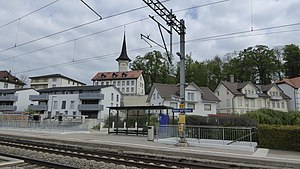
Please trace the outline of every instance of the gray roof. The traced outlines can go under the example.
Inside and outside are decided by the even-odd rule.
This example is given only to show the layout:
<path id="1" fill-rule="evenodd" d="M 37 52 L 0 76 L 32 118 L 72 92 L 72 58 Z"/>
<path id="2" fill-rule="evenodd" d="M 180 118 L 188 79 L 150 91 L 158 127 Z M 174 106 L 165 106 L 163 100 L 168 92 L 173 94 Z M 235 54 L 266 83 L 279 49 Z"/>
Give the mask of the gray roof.
<path id="1" fill-rule="evenodd" d="M 103 88 L 109 87 L 113 86 L 114 88 L 114 85 L 102 85 L 100 86 L 77 86 L 61 87 L 57 87 L 42 89 L 38 90 L 38 92 L 43 93 L 47 93 L 61 91 L 90 91 L 101 90 Z"/>
<path id="2" fill-rule="evenodd" d="M 27 90 L 31 90 L 29 89 L 36 90 L 32 88 L 22 88 L 20 89 L 2 89 L 1 88 L 0 93 L 4 94 L 2 93 L 8 94 L 12 94 L 18 91 Z"/>
<path id="3" fill-rule="evenodd" d="M 243 95 L 243 93 L 237 89 L 241 89 L 241 86 L 243 86 L 243 85 L 239 85 L 239 88 L 238 85 L 239 83 L 230 82 L 226 81 L 221 81 L 221 82 L 232 94 L 237 95 Z"/>
<path id="4" fill-rule="evenodd" d="M 179 96 L 180 91 L 180 87 L 178 85 L 170 84 L 166 84 L 154 83 L 151 90 L 149 95 L 147 101 L 150 101 L 151 97 L 151 93 L 153 93 L 154 88 L 156 88 L 161 97 L 167 100 L 171 100 L 172 96 Z M 216 102 L 220 101 L 208 87 L 201 87 L 195 86 L 201 90 L 200 92 L 202 93 L 201 96 L 202 100 L 205 101 L 211 101 Z M 196 85 L 193 83 L 192 83 L 192 84 Z"/>
<path id="5" fill-rule="evenodd" d="M 59 74 L 48 74 L 50 75 L 45 75 L 37 76 L 29 77 L 29 79 L 40 78 L 64 78 L 69 80 L 74 81 L 83 85 L 87 85 L 86 84 L 77 80 L 75 80 L 66 76 Z"/>
<path id="6" fill-rule="evenodd" d="M 211 101 L 218 102 L 220 101 L 208 87 L 199 87 L 203 92 L 201 96 L 202 100 L 207 101 Z"/>

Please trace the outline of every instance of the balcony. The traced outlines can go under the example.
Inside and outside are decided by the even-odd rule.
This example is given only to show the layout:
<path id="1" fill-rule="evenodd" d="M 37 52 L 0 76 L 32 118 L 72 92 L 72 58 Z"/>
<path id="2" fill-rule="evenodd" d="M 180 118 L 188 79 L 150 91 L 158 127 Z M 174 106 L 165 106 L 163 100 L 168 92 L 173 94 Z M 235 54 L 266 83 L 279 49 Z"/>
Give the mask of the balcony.
<path id="1" fill-rule="evenodd" d="M 0 105 L 0 111 L 16 111 L 17 107 L 12 105 Z"/>
<path id="2" fill-rule="evenodd" d="M 5 96 L 0 96 L 0 101 L 17 101 L 18 100 L 18 96 L 12 95 L 7 95 Z"/>
<path id="3" fill-rule="evenodd" d="M 255 99 L 259 97 L 258 94 L 254 93 L 246 93 L 245 96 L 246 98 Z"/>
<path id="4" fill-rule="evenodd" d="M 102 100 L 104 99 L 104 95 L 100 93 L 83 93 L 79 94 L 79 99 L 82 100 Z"/>
<path id="5" fill-rule="evenodd" d="M 48 110 L 48 105 L 29 105 L 28 108 L 29 110 L 38 111 L 44 111 Z"/>
<path id="6" fill-rule="evenodd" d="M 269 99 L 274 100 L 282 100 L 284 98 L 281 96 L 273 96 L 275 95 L 271 96 L 271 98 Z"/>
<path id="7" fill-rule="evenodd" d="M 81 111 L 102 111 L 103 109 L 103 105 L 95 104 L 80 104 L 82 105 L 78 105 L 78 110 Z"/>
<path id="8" fill-rule="evenodd" d="M 36 101 L 44 101 L 49 100 L 49 95 L 30 95 L 29 98 L 29 100 Z"/>

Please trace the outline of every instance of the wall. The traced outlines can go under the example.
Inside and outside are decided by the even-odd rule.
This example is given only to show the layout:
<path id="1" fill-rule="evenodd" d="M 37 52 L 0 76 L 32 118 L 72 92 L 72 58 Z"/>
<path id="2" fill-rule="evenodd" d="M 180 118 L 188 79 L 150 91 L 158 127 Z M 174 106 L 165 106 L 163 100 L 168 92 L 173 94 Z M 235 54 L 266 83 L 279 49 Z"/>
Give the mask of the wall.
<path id="1" fill-rule="evenodd" d="M 23 90 L 17 91 L 15 95 L 19 96 L 18 97 L 17 103 L 16 101 L 15 104 L 17 106 L 17 110 L 15 111 L 19 111 L 21 112 L 26 110 L 27 108 L 28 110 L 28 106 L 32 104 L 35 105 L 37 105 L 37 102 L 36 102 L 29 100 L 29 95 L 36 95 L 40 94 L 35 90 L 33 89 L 29 89 L 27 90 Z"/>
<path id="2" fill-rule="evenodd" d="M 15 89 L 15 84 L 4 82 L 0 82 L 0 89 Z M 4 88 L 4 84 L 7 83 L 8 84 L 8 88 Z"/>
<path id="3" fill-rule="evenodd" d="M 57 113 L 55 112 L 63 113 L 61 114 L 68 115 L 73 115 L 73 111 L 76 111 L 77 115 L 81 115 L 79 111 L 78 110 L 78 105 L 82 103 L 80 102 L 79 98 L 79 95 L 78 93 L 76 94 L 61 94 L 51 95 L 49 96 L 48 105 L 48 112 L 51 112 L 51 117 L 55 116 Z M 62 107 L 62 101 L 66 101 L 66 109 L 61 109 Z M 75 101 L 74 108 L 75 109 L 70 109 L 70 107 L 71 101 Z M 54 107 L 54 101 L 57 101 L 57 108 Z M 65 111 L 67 111 L 67 114 L 66 113 Z M 45 115 L 47 115 L 46 113 Z"/>
<path id="4" fill-rule="evenodd" d="M 220 113 L 232 113 L 232 99 L 234 96 L 224 85 L 220 83 L 218 87 L 217 88 L 214 93 L 218 98 L 221 102 L 220 101 L 217 105 L 217 112 Z M 230 102 L 230 106 L 227 106 L 227 100 L 228 98 Z"/>
<path id="5" fill-rule="evenodd" d="M 287 84 L 278 84 L 278 87 L 282 89 L 280 90 L 283 90 L 286 95 L 287 95 L 292 99 L 290 100 L 289 100 L 287 104 L 288 104 L 288 109 L 289 111 L 293 111 L 297 110 L 296 107 L 296 93 L 295 89 L 291 86 Z"/>
<path id="6" fill-rule="evenodd" d="M 110 87 L 106 87 L 101 89 L 101 93 L 104 94 L 104 100 L 101 101 L 101 103 L 104 107 L 104 108 L 100 116 L 99 115 L 99 119 L 105 120 L 108 117 L 109 113 L 109 108 L 106 107 L 112 107 L 110 106 L 116 107 L 121 105 L 121 101 L 123 96 L 122 95 L 117 89 L 112 86 Z M 113 99 L 112 101 L 111 95 L 113 92 Z M 119 99 L 117 102 L 117 95 L 119 95 Z"/>

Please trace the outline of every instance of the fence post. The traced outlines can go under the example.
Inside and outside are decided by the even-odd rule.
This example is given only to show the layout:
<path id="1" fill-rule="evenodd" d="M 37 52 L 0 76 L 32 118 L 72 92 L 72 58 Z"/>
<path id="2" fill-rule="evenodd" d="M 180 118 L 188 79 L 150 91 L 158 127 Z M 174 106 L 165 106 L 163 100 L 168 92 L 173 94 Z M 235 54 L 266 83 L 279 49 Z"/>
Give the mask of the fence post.
<path id="1" fill-rule="evenodd" d="M 222 128 L 222 132 L 223 140 L 223 145 L 225 145 L 225 137 L 224 128 Z"/>
<path id="2" fill-rule="evenodd" d="M 252 147 L 252 129 L 250 127 L 249 131 L 250 129 L 250 147 Z"/>

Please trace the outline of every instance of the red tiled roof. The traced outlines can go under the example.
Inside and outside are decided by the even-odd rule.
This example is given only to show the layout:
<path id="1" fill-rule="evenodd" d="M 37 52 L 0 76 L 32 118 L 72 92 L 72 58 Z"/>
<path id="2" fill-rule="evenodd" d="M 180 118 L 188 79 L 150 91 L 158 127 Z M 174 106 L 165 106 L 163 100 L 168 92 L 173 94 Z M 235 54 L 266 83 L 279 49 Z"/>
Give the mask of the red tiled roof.
<path id="1" fill-rule="evenodd" d="M 289 79 L 284 79 L 275 83 L 279 84 L 286 83 L 295 88 L 300 88 L 300 77 L 297 77 Z"/>
<path id="2" fill-rule="evenodd" d="M 18 85 L 24 86 L 26 84 L 24 83 L 16 77 L 12 75 L 7 71 L 0 71 L 0 81 L 5 82 L 6 82 Z"/>
<path id="3" fill-rule="evenodd" d="M 99 72 L 90 80 L 95 81 L 110 80 L 115 79 L 119 79 L 117 80 L 124 79 L 137 79 L 142 74 L 142 70 L 133 70 L 135 71 L 118 72 Z"/>

